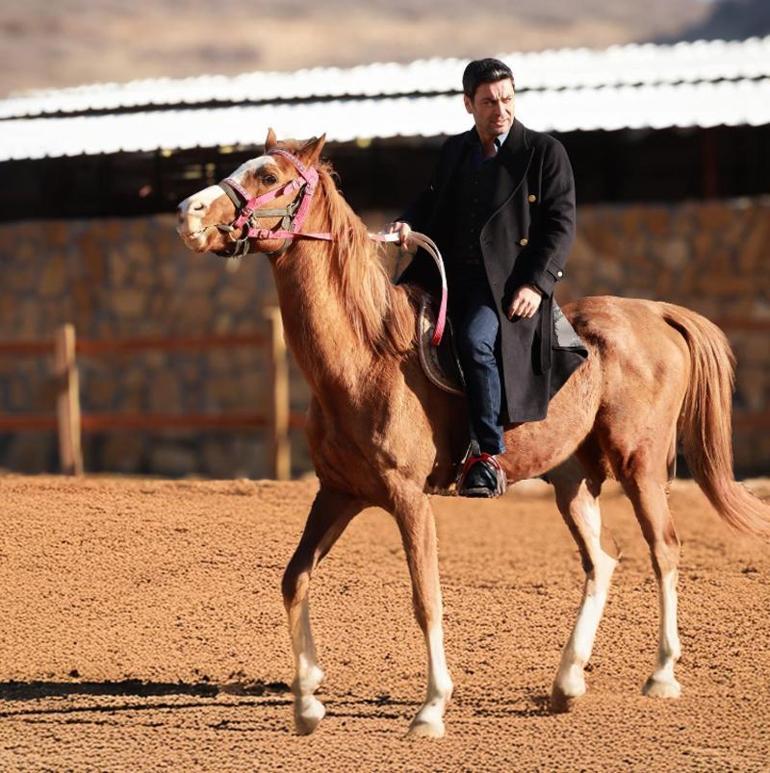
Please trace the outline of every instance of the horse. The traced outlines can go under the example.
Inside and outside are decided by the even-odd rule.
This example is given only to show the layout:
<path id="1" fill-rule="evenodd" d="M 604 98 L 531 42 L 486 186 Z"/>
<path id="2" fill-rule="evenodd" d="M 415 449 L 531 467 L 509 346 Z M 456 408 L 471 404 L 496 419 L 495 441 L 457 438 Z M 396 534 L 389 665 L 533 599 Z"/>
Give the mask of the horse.
<path id="1" fill-rule="evenodd" d="M 384 269 L 379 248 L 335 185 L 331 165 L 320 158 L 326 137 L 279 141 L 270 129 L 263 154 L 239 166 L 230 177 L 187 198 L 179 205 L 177 230 L 188 249 L 225 255 L 261 253 L 270 259 L 288 344 L 312 391 L 306 432 L 319 486 L 298 545 L 283 574 L 282 590 L 295 662 L 293 714 L 296 733 L 312 734 L 326 712 L 315 693 L 323 678 L 311 629 L 308 597 L 312 573 L 362 508 L 376 505 L 392 514 L 399 529 L 411 579 L 414 614 L 427 644 L 427 695 L 407 730 L 413 736 L 443 737 L 444 713 L 454 688 L 445 660 L 436 532 L 428 492 L 450 490 L 468 433 L 465 400 L 435 387 L 423 373 L 416 348 L 417 289 L 393 284 Z M 646 696 L 675 699 L 681 692 L 674 670 L 681 651 L 677 627 L 677 574 L 681 545 L 666 501 L 680 439 L 690 472 L 721 517 L 739 531 L 770 538 L 770 508 L 733 480 L 730 415 L 734 360 L 723 331 L 695 312 L 669 303 L 606 296 L 582 298 L 562 309 L 588 348 L 590 356 L 551 400 L 546 420 L 505 427 L 506 452 L 500 460 L 509 483 L 543 475 L 554 487 L 556 504 L 579 549 L 585 576 L 583 597 L 551 689 L 551 710 L 568 712 L 587 689 L 584 675 L 619 554 L 600 522 L 599 494 L 606 479 L 617 479 L 630 500 L 649 549 L 660 601 L 659 644 L 655 668 L 642 687 Z"/>

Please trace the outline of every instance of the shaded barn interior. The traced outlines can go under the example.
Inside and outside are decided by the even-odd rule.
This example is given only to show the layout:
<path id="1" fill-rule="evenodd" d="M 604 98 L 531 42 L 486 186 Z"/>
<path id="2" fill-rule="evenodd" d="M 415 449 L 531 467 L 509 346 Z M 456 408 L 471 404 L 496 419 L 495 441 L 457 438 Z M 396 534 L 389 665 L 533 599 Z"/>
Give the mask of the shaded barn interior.
<path id="1" fill-rule="evenodd" d="M 567 148 L 575 174 L 579 205 L 607 202 L 667 202 L 762 195 L 768 193 L 770 174 L 770 125 L 699 128 L 681 128 L 554 133 Z M 159 150 L 147 153 L 121 153 L 13 161 L 0 164 L 0 220 L 11 221 L 33 218 L 138 216 L 173 211 L 178 202 L 202 187 L 215 183 L 261 150 L 259 144 L 243 147 L 214 147 L 175 151 Z M 326 144 L 326 156 L 334 163 L 343 193 L 356 211 L 380 210 L 397 211 L 427 181 L 436 162 L 442 138 L 397 138 Z"/>

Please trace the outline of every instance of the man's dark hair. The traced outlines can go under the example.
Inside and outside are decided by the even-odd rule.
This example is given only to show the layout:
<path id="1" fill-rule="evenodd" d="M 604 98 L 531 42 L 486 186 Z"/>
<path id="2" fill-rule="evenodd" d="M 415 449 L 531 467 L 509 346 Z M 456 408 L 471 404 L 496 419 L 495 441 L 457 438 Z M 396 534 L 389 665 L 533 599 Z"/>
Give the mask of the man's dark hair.
<path id="1" fill-rule="evenodd" d="M 501 61 L 493 58 L 487 58 L 471 61 L 464 70 L 462 81 L 464 94 L 473 100 L 477 89 L 482 83 L 491 83 L 506 79 L 514 80 L 511 69 Z"/>

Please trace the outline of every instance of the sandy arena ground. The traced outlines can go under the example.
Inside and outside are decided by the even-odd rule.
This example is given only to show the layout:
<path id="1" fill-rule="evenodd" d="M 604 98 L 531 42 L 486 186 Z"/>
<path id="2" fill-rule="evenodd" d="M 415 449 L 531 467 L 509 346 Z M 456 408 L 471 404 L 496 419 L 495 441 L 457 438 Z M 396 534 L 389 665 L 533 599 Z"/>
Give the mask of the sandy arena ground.
<path id="1" fill-rule="evenodd" d="M 547 695 L 581 595 L 582 573 L 576 550 L 544 484 L 524 484 L 493 504 L 433 498 L 439 530 L 448 662 L 456 684 L 443 741 L 407 739 L 403 735 L 425 692 L 425 654 L 421 636 L 412 617 L 408 576 L 396 526 L 382 511 L 367 511 L 355 521 L 315 575 L 310 609 L 327 681 L 319 693 L 329 712 L 315 736 L 298 738 L 290 730 L 291 658 L 279 588 L 281 574 L 297 540 L 315 490 L 315 482 L 185 482 L 11 477 L 0 478 L 3 512 L 0 561 L 0 770 L 497 770 L 770 770 L 770 548 L 752 539 L 735 535 L 719 520 L 693 483 L 675 483 L 671 501 L 684 547 L 680 589 L 680 627 L 684 654 L 677 673 L 685 692 L 678 702 L 644 699 L 639 689 L 652 669 L 657 643 L 657 599 L 647 551 L 627 501 L 612 488 L 602 497 L 604 516 L 624 552 L 588 673 L 589 693 L 572 715 L 548 713 Z M 770 484 L 759 481 L 753 488 L 768 497 Z"/>

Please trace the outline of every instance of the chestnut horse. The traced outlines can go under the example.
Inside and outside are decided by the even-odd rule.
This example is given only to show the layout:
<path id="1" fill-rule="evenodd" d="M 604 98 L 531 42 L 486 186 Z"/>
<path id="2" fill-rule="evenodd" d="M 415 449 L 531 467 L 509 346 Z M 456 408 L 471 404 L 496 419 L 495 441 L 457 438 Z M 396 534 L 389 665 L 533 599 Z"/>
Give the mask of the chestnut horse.
<path id="1" fill-rule="evenodd" d="M 212 186 L 186 199 L 179 207 L 179 234 L 190 249 L 228 254 L 255 251 L 270 256 L 288 343 L 312 390 L 306 433 L 320 485 L 298 546 L 285 571 L 282 587 L 297 670 L 293 685 L 295 730 L 312 733 L 326 712 L 314 693 L 323 679 L 310 627 L 308 595 L 312 573 L 354 517 L 366 506 L 379 506 L 393 515 L 400 531 L 412 582 L 414 611 L 428 648 L 427 697 L 409 727 L 412 734 L 438 737 L 444 734 L 443 715 L 453 688 L 445 660 L 435 524 L 427 492 L 449 488 L 468 435 L 464 400 L 435 388 L 422 372 L 416 349 L 415 289 L 392 285 L 365 227 L 334 186 L 329 165 L 319 160 L 325 138 L 278 142 L 271 129 L 263 155 L 243 164 L 220 186 Z M 676 613 L 680 545 L 666 500 L 679 437 L 691 472 L 719 514 L 737 530 L 770 536 L 770 508 L 738 485 L 732 475 L 731 428 L 732 355 L 722 331 L 697 313 L 667 303 L 595 296 L 563 308 L 589 350 L 589 357 L 551 402 L 547 420 L 507 427 L 502 465 L 510 482 L 546 475 L 555 488 L 557 506 L 578 545 L 586 575 L 583 599 L 552 687 L 551 708 L 565 711 L 586 690 L 584 674 L 618 557 L 602 530 L 598 499 L 603 481 L 617 478 L 631 502 L 650 550 L 660 598 L 659 645 L 655 669 L 642 688 L 647 696 L 674 698 L 681 692 L 673 671 L 680 652 Z M 260 209 L 257 205 L 271 200 L 285 209 Z"/>

